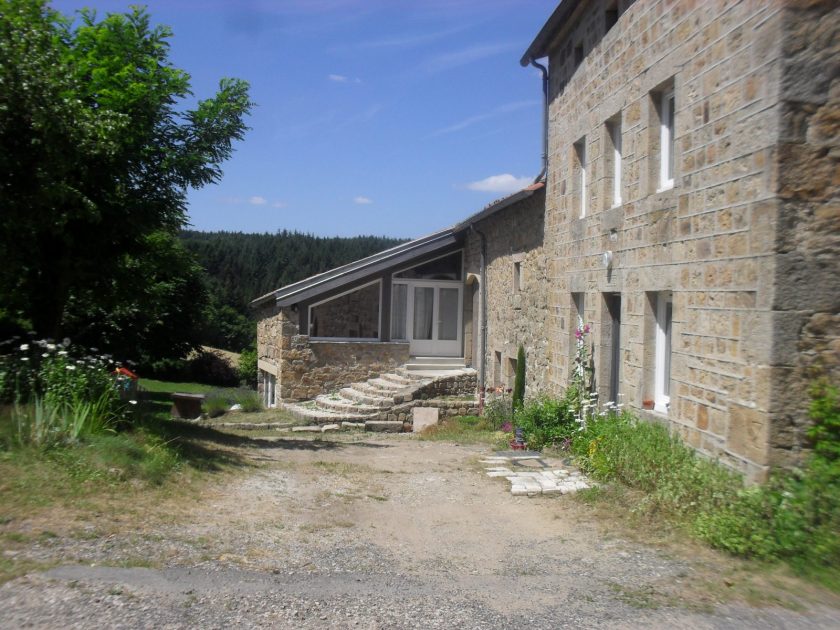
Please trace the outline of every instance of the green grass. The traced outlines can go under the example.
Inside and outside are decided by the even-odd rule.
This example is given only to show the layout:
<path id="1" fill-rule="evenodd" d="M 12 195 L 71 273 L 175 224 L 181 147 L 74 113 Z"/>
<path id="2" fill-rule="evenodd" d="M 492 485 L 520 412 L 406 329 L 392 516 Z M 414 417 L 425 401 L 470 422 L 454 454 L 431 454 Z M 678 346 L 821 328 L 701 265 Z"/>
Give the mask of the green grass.
<path id="1" fill-rule="evenodd" d="M 572 448 L 580 465 L 589 475 L 607 484 L 600 492 L 587 493 L 586 500 L 607 502 L 618 510 L 627 509 L 621 488 L 634 495 L 629 515 L 633 520 L 645 519 L 650 527 L 684 532 L 733 555 L 762 562 L 784 562 L 800 575 L 836 591 L 840 589 L 840 460 L 827 460 L 814 453 L 800 471 L 779 471 L 765 485 L 744 487 L 741 477 L 716 462 L 702 457 L 661 425 L 642 421 L 627 414 L 619 417 L 598 418 L 589 421 L 585 430 L 573 439 Z"/>
<path id="2" fill-rule="evenodd" d="M 473 416 L 463 416 L 465 417 L 444 418 L 438 425 L 427 428 L 419 434 L 419 439 L 434 441 L 448 441 L 473 444 L 489 444 L 502 448 L 507 445 L 507 435 L 494 430 L 491 422 L 485 418 Z"/>

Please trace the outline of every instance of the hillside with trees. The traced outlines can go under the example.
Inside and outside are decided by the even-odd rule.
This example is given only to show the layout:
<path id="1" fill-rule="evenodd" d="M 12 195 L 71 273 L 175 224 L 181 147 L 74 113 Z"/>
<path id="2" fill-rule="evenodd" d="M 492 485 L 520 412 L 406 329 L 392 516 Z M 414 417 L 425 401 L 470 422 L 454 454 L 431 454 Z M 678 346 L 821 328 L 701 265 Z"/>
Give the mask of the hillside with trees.
<path id="1" fill-rule="evenodd" d="M 254 299 L 277 288 L 397 245 L 404 240 L 376 236 L 340 237 L 322 237 L 284 230 L 276 233 L 252 234 L 236 232 L 204 232 L 187 230 L 180 233 L 181 242 L 205 270 L 210 299 L 201 338 L 203 344 L 239 352 L 255 342 L 255 321 L 248 305 Z"/>

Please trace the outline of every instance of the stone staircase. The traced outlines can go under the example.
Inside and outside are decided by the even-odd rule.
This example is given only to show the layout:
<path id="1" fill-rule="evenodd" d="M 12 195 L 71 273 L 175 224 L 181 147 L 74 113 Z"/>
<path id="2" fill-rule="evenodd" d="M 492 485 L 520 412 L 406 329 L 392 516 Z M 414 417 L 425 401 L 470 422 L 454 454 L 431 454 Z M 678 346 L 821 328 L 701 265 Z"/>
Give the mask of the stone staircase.
<path id="1" fill-rule="evenodd" d="M 383 374 L 307 401 L 281 403 L 282 407 L 296 419 L 314 425 L 325 425 L 351 423 L 410 421 L 410 408 L 421 405 L 440 408 L 442 416 L 451 410 L 464 413 L 474 412 L 476 370 L 465 367 L 462 359 L 414 357 L 409 363 L 397 368 L 394 372 Z"/>

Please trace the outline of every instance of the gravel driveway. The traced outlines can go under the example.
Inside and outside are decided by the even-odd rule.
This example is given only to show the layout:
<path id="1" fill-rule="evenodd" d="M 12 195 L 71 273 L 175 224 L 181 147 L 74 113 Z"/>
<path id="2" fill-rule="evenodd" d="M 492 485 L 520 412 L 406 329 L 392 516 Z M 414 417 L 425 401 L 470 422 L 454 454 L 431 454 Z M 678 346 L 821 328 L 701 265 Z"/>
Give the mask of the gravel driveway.
<path id="1" fill-rule="evenodd" d="M 20 551 L 30 561 L 54 564 L 54 568 L 13 580 L 0 587 L 0 628 L 218 628 L 241 627 L 292 628 L 674 628 L 832 628 L 840 626 L 840 611 L 821 603 L 796 601 L 795 608 L 767 605 L 756 609 L 725 593 L 741 575 L 731 561 L 691 548 L 662 550 L 633 542 L 570 496 L 514 497 L 503 479 L 488 479 L 476 461 L 490 452 L 484 447 L 419 441 L 409 436 L 366 436 L 354 440 L 258 439 L 239 449 L 252 465 L 201 490 L 200 501 L 150 511 L 149 519 L 136 519 L 106 535 L 62 536 L 37 541 Z"/>

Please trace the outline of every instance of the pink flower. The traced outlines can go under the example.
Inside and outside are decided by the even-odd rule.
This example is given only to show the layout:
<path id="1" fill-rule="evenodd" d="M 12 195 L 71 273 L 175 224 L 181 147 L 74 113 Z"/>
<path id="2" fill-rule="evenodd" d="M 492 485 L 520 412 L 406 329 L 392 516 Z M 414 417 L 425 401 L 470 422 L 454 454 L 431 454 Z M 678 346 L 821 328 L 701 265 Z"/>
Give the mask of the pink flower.
<path id="1" fill-rule="evenodd" d="M 590 332 L 590 328 L 589 324 L 586 324 L 584 327 L 583 332 L 584 334 L 588 334 Z"/>

